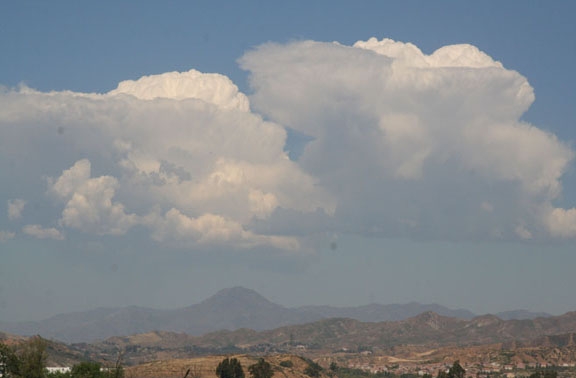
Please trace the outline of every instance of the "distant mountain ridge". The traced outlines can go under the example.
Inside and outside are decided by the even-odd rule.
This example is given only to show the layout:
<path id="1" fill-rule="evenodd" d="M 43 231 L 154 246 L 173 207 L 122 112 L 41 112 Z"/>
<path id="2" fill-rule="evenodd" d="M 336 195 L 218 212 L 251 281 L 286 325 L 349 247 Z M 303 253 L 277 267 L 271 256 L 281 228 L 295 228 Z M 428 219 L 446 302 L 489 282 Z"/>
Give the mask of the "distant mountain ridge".
<path id="1" fill-rule="evenodd" d="M 261 331 L 291 325 L 303 324 L 330 318 L 348 318 L 364 322 L 400 321 L 430 311 L 447 317 L 471 320 L 475 315 L 469 311 L 461 309 L 453 310 L 437 304 L 429 304 L 425 305 L 413 302 L 406 304 L 373 304 L 355 307 L 309 306 L 289 308 L 273 303 L 253 290 L 240 287 L 232 287 L 221 291 L 199 303 L 183 308 L 171 310 L 162 310 L 133 306 L 118 308 L 99 308 L 94 310 L 57 315 L 41 321 L 33 322 L 0 322 L 0 330 L 19 335 L 40 335 L 46 338 L 70 342 L 87 342 L 104 339 L 114 336 L 122 336 L 157 331 L 164 331 L 185 333 L 196 336 L 220 330 L 234 330 L 245 328 Z M 526 319 L 531 313 L 520 309 L 519 315 Z M 509 312 L 507 316 L 514 316 L 515 312 Z"/>
<path id="2" fill-rule="evenodd" d="M 154 338 L 146 337 L 153 342 L 145 344 L 150 347 L 167 338 L 171 341 L 163 345 L 176 344 L 174 339 L 179 338 L 182 345 L 195 345 L 203 347 L 224 347 L 233 345 L 247 347 L 267 344 L 288 347 L 300 344 L 317 348 L 334 350 L 342 348 L 353 350 L 360 345 L 367 347 L 389 348 L 401 345 L 425 345 L 429 346 L 474 345 L 513 342 L 529 345 L 543 345 L 543 340 L 550 344 L 574 344 L 574 334 L 576 334 L 576 312 L 570 312 L 563 315 L 529 320 L 503 320 L 493 315 L 484 315 L 468 320 L 442 316 L 432 312 L 426 312 L 401 321 L 365 322 L 347 318 L 329 318 L 306 324 L 286 326 L 270 330 L 258 331 L 246 329 L 213 332 L 197 337 L 182 335 L 172 335 L 168 333 L 156 333 Z M 109 345 L 120 342 L 123 346 L 141 342 L 145 335 L 136 335 L 132 337 L 120 337 L 108 339 L 102 344 Z"/>
<path id="3" fill-rule="evenodd" d="M 120 350 L 125 363 L 129 366 L 174 358 L 183 361 L 192 355 L 201 356 L 238 354 L 246 356 L 272 352 L 272 356 L 301 354 L 303 350 L 318 356 L 331 355 L 335 352 L 358 356 L 365 351 L 370 351 L 380 356 L 398 358 L 420 364 L 434 363 L 442 361 L 466 360 L 470 362 L 487 361 L 498 356 L 522 362 L 552 363 L 557 366 L 573 362 L 576 355 L 576 311 L 559 316 L 529 320 L 503 320 L 493 315 L 484 315 L 468 320 L 445 317 L 432 312 L 426 312 L 414 317 L 400 321 L 372 322 L 361 322 L 353 319 L 337 318 L 326 319 L 306 324 L 281 327 L 272 330 L 256 331 L 244 328 L 233 331 L 218 331 L 199 336 L 163 331 L 157 331 L 127 336 L 115 336 L 99 342 L 67 345 L 52 341 L 48 343 L 49 360 L 52 366 L 67 366 L 88 359 L 108 365 L 114 362 Z M 14 344 L 24 341 L 23 337 L 0 333 L 0 341 Z M 157 376 L 157 365 L 153 370 Z"/>
<path id="4" fill-rule="evenodd" d="M 495 315 L 501 319 L 506 320 L 523 320 L 539 318 L 545 318 L 553 316 L 543 312 L 533 312 L 522 309 L 519 310 L 514 310 L 510 311 L 500 312 Z"/>
<path id="5" fill-rule="evenodd" d="M 322 318 L 349 318 L 365 322 L 371 322 L 394 321 L 403 320 L 420 314 L 424 312 L 434 312 L 440 315 L 464 319 L 471 319 L 477 315 L 467 310 L 461 309 L 452 309 L 436 304 L 421 304 L 414 302 L 406 304 L 389 304 L 385 305 L 379 304 L 372 304 L 354 307 L 313 306 L 307 306 L 299 307 L 298 310 L 308 313 L 316 314 Z"/>
<path id="6" fill-rule="evenodd" d="M 258 331 L 247 329 L 214 332 L 199 336 L 168 332 L 157 332 L 121 337 L 113 337 L 101 342 L 80 345 L 81 352 L 96 356 L 120 350 L 128 351 L 125 358 L 136 363 L 158 359 L 158 355 L 184 358 L 193 350 L 196 354 L 251 353 L 273 350 L 278 353 L 292 353 L 305 350 L 321 354 L 343 351 L 358 353 L 361 349 L 392 356 L 412 351 L 422 357 L 422 351 L 439 351 L 441 347 L 460 350 L 464 347 L 477 347 L 483 345 L 491 351 L 516 351 L 520 348 L 528 348 L 532 359 L 537 347 L 539 353 L 553 354 L 557 361 L 573 361 L 576 350 L 576 311 L 559 316 L 529 320 L 503 320 L 493 315 L 484 315 L 468 320 L 445 317 L 432 312 L 426 312 L 414 317 L 399 321 L 365 322 L 344 318 L 331 318 L 305 324 L 281 327 L 272 330 Z M 557 348 L 564 348 L 563 353 Z"/>

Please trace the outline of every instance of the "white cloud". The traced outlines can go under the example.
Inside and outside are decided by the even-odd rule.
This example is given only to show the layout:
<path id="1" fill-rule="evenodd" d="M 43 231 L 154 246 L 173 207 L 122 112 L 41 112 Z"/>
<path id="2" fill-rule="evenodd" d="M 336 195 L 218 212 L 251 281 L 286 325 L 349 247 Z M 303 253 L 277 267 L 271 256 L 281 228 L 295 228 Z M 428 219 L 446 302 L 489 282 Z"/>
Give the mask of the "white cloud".
<path id="1" fill-rule="evenodd" d="M 574 150 L 551 134 L 519 119 L 534 100 L 533 90 L 524 76 L 505 67 L 474 46 L 468 45 L 444 46 L 428 56 L 413 44 L 372 39 L 349 46 L 308 41 L 280 45 L 267 44 L 247 53 L 240 61 L 243 68 L 250 71 L 250 82 L 255 92 L 251 98 L 253 108 L 271 119 L 312 137 L 298 163 L 314 176 L 337 200 L 336 214 L 340 227 L 357 232 L 378 235 L 411 235 L 418 238 L 460 239 L 465 238 L 543 238 L 569 235 L 576 223 L 571 210 L 557 209 L 548 216 L 540 208 L 550 207 L 562 192 L 561 178 L 574 158 Z"/>
<path id="2" fill-rule="evenodd" d="M 218 74 L 206 74 L 192 69 L 187 72 L 173 72 L 157 75 L 145 76 L 135 81 L 132 80 L 122 81 L 115 90 L 112 91 L 108 94 L 129 94 L 141 99 L 149 100 L 159 98 L 180 99 L 188 99 L 190 98 L 199 99 L 209 103 L 217 105 L 223 108 L 232 110 L 249 111 L 249 103 L 248 99 L 244 94 L 239 92 L 237 87 L 228 77 Z"/>
<path id="3" fill-rule="evenodd" d="M 14 200 L 9 200 L 7 201 L 8 211 L 7 209 L 8 215 L 8 219 L 12 221 L 15 220 L 20 219 L 22 215 L 22 212 L 25 206 L 26 203 L 27 202 L 21 199 L 12 199 Z"/>
<path id="4" fill-rule="evenodd" d="M 2 230 L 0 230 L 0 243 L 2 243 L 14 238 L 16 233 L 7 231 Z"/>
<path id="5" fill-rule="evenodd" d="M 279 236 L 270 236 L 258 235 L 250 231 L 245 230 L 241 224 L 230 219 L 214 214 L 204 214 L 196 218 L 192 218 L 185 215 L 176 209 L 171 209 L 162 217 L 152 218 L 153 222 L 154 232 L 152 236 L 155 240 L 163 242 L 167 241 L 186 244 L 193 243 L 198 243 L 204 245 L 232 245 L 242 248 L 248 248 L 260 246 L 270 246 L 285 250 L 296 250 L 300 249 L 300 244 L 297 239 L 289 237 Z"/>
<path id="6" fill-rule="evenodd" d="M 64 240 L 64 235 L 58 229 L 54 228 L 45 228 L 40 225 L 35 224 L 29 225 L 24 226 L 22 231 L 27 235 L 31 236 L 38 239 L 47 239 Z"/>
<path id="7" fill-rule="evenodd" d="M 265 120 L 250 111 L 247 97 L 225 76 L 214 74 L 203 74 L 193 70 L 187 72 L 156 75 L 121 83 L 116 90 L 106 94 L 91 94 L 67 92 L 44 93 L 25 88 L 0 94 L 0 133 L 8 147 L 2 151 L 8 159 L 17 162 L 18 171 L 27 173 L 18 179 L 30 186 L 49 176 L 47 192 L 58 212 L 52 215 L 61 227 L 97 235 L 124 235 L 135 227 L 148 228 L 158 242 L 169 244 L 171 235 L 187 246 L 216 244 L 233 248 L 248 248 L 259 246 L 293 250 L 300 245 L 297 240 L 273 235 L 260 235 L 250 229 L 253 219 L 266 220 L 277 207 L 292 209 L 306 213 L 321 208 L 330 214 L 334 208 L 333 200 L 312 176 L 300 169 L 284 152 L 286 132 L 282 126 Z"/>
<path id="8" fill-rule="evenodd" d="M 91 163 L 86 159 L 77 161 L 71 168 L 63 171 L 61 176 L 56 180 L 49 179 L 49 191 L 60 198 L 63 199 L 70 197 L 75 193 L 77 189 L 81 187 L 84 183 L 90 179 L 91 173 Z"/>
<path id="9" fill-rule="evenodd" d="M 524 227 L 523 225 L 518 225 L 515 229 L 515 231 L 517 235 L 520 239 L 527 240 L 532 239 L 532 233 L 525 228 Z"/>
<path id="10" fill-rule="evenodd" d="M 153 240 L 178 245 L 214 245 L 233 246 L 237 248 L 248 248 L 260 246 L 269 246 L 286 250 L 300 250 L 300 244 L 297 239 L 283 236 L 258 235 L 245 229 L 242 224 L 228 217 L 209 213 L 205 213 L 197 217 L 190 217 L 174 207 L 161 216 L 154 211 L 142 216 L 126 213 L 124 205 L 114 200 L 118 180 L 109 176 L 91 177 L 91 163 L 84 159 L 77 162 L 70 168 L 64 171 L 59 178 L 49 180 L 49 193 L 58 197 L 66 202 L 60 222 L 63 226 L 91 233 L 121 235 L 138 224 L 150 228 Z M 255 215 L 267 216 L 276 206 L 277 200 L 274 195 L 255 191 L 249 193 L 249 205 Z M 241 171 L 220 178 L 216 181 L 242 181 L 246 179 Z M 41 230 L 36 225 L 34 229 L 24 229 L 25 233 L 37 235 L 41 234 L 48 235 L 47 230 Z"/>
<path id="11" fill-rule="evenodd" d="M 545 218 L 546 225 L 553 236 L 563 238 L 576 238 L 576 208 L 569 209 L 553 208 L 546 211 Z"/>
<path id="12" fill-rule="evenodd" d="M 40 219 L 30 223 L 57 222 L 63 231 L 102 235 L 124 235 L 134 228 L 145 229 L 157 243 L 204 247 L 214 245 L 232 248 L 268 247 L 293 251 L 303 248 L 309 234 L 341 231 L 382 236 L 446 239 L 535 239 L 576 237 L 574 209 L 561 209 L 556 203 L 562 192 L 562 177 L 574 157 L 574 150 L 553 135 L 520 120 L 535 98 L 527 79 L 471 45 L 446 46 L 427 56 L 411 43 L 371 39 L 351 46 L 307 41 L 283 45 L 267 44 L 249 52 L 239 62 L 249 72 L 254 93 L 250 100 L 225 76 L 194 71 L 154 75 L 120 83 L 117 89 L 105 94 L 62 92 L 43 93 L 25 87 L 0 93 L 0 163 L 14 168 L 0 170 L 0 180 L 23 190 L 4 198 L 46 198 L 47 204 L 34 205 Z M 312 137 L 297 162 L 291 161 L 285 153 L 286 133 L 285 126 Z M 35 232 L 63 236 L 59 229 L 29 228 Z M 12 220 L 23 211 L 14 206 Z"/>
<path id="13" fill-rule="evenodd" d="M 102 176 L 95 178 L 91 178 L 91 164 L 86 158 L 77 162 L 69 169 L 64 171 L 58 179 L 49 183 L 49 191 L 67 202 L 62 213 L 61 224 L 67 227 L 102 235 L 106 234 L 121 235 L 125 233 L 131 228 L 139 223 L 137 215 L 131 214 L 126 214 L 123 204 L 112 201 L 119 182 L 112 176 Z"/>
<path id="14" fill-rule="evenodd" d="M 387 57 L 393 58 L 395 63 L 405 64 L 411 67 L 429 68 L 432 67 L 455 67 L 478 68 L 486 68 L 490 67 L 501 68 L 503 67 L 501 63 L 493 60 L 492 58 L 474 46 L 466 44 L 443 46 L 430 55 L 425 55 L 418 47 L 411 43 L 405 43 L 386 38 L 379 40 L 373 37 L 366 41 L 357 41 L 353 46 L 372 51 Z"/>

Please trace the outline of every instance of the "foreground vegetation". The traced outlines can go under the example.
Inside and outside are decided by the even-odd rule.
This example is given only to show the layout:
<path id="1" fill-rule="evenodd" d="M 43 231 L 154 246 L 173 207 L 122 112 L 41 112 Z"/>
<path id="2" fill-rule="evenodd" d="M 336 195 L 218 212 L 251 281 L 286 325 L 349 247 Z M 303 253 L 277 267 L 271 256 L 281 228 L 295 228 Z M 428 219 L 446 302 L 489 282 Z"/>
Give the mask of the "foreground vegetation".
<path id="1" fill-rule="evenodd" d="M 10 346 L 0 342 L 0 376 L 4 378 L 124 378 L 124 371 L 119 358 L 114 368 L 103 368 L 98 362 L 85 361 L 74 365 L 69 372 L 51 372 L 47 371 L 46 364 L 48 356 L 47 351 L 48 342 L 42 338 L 38 336 L 31 338 L 26 342 Z"/>
<path id="2" fill-rule="evenodd" d="M 389 364 L 377 366 L 364 365 L 357 368 L 340 366 L 331 358 L 324 360 L 324 367 L 314 361 L 304 357 L 295 355 L 267 354 L 267 358 L 257 357 L 253 354 L 236 355 L 239 358 L 228 357 L 221 360 L 216 356 L 212 356 L 202 362 L 193 362 L 199 360 L 177 359 L 166 361 L 164 368 L 156 362 L 142 365 L 138 364 L 128 368 L 126 374 L 119 357 L 113 367 L 106 367 L 95 361 L 80 361 L 80 354 L 76 360 L 70 360 L 68 367 L 74 363 L 72 367 L 60 372 L 47 371 L 48 351 L 54 353 L 54 344 L 39 337 L 34 337 L 24 341 L 19 340 L 10 344 L 0 343 L 0 375 L 4 378 L 111 378 L 163 376 L 193 378 L 204 378 L 217 376 L 219 378 L 245 378 L 249 374 L 250 378 L 273 378 L 273 376 L 288 378 L 434 378 L 464 378 L 473 376 L 487 378 L 507 377 L 511 374 L 511 368 L 504 369 L 499 372 L 485 369 L 469 361 L 464 361 L 464 367 L 457 361 L 449 367 L 440 362 L 436 366 L 404 368 L 398 364 Z M 528 378 L 560 378 L 576 376 L 573 368 L 548 365 L 547 368 L 534 367 L 520 370 L 514 369 L 514 376 Z M 181 374 L 172 368 L 167 370 L 165 367 L 179 361 Z M 143 370 L 135 371 L 141 366 L 149 366 L 147 373 L 141 374 Z M 246 374 L 240 361 L 247 366 Z"/>

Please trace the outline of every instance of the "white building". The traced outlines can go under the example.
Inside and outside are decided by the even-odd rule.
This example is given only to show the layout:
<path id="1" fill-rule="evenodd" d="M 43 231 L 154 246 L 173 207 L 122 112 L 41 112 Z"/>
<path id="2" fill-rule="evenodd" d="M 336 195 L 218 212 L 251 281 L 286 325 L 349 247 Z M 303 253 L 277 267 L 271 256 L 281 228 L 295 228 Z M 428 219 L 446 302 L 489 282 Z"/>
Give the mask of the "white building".
<path id="1" fill-rule="evenodd" d="M 47 367 L 46 370 L 50 373 L 57 373 L 55 372 L 66 373 L 71 372 L 71 368 L 69 367 Z"/>

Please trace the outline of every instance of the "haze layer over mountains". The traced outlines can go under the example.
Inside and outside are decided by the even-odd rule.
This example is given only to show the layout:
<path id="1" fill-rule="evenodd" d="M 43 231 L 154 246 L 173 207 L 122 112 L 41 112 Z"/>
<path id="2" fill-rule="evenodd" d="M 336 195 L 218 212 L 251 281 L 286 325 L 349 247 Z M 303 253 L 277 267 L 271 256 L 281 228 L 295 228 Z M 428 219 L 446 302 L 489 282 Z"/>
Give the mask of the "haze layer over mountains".
<path id="1" fill-rule="evenodd" d="M 105 339 L 109 337 L 129 335 L 154 331 L 168 331 L 185 333 L 196 336 L 219 330 L 234 330 L 245 328 L 261 331 L 268 330 L 288 325 L 304 324 L 327 318 L 349 318 L 364 322 L 375 322 L 404 320 L 425 312 L 430 312 L 449 317 L 469 320 L 477 316 L 471 312 L 463 309 L 452 309 L 436 304 L 421 304 L 414 302 L 406 304 L 372 304 L 354 307 L 338 307 L 319 305 L 288 308 L 271 302 L 253 290 L 240 287 L 235 287 L 222 290 L 201 302 L 187 307 L 170 310 L 162 310 L 133 306 L 117 308 L 100 308 L 89 311 L 60 314 L 44 320 L 35 322 L 0 322 L 0 330 L 19 335 L 40 335 L 47 338 L 70 342 L 87 342 Z M 551 316 L 545 313 L 534 313 L 524 310 L 518 310 L 495 314 L 502 319 L 528 319 Z"/>

